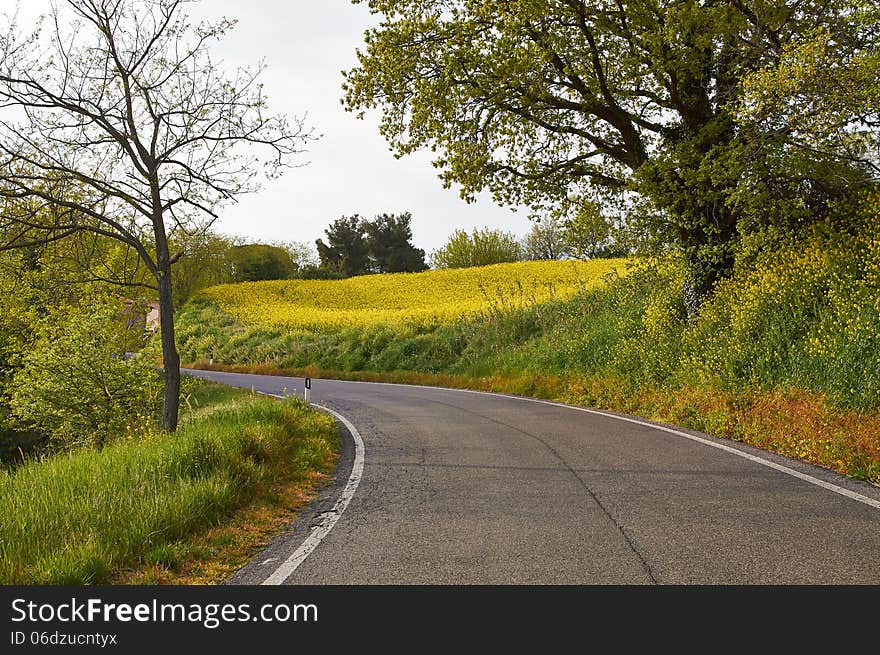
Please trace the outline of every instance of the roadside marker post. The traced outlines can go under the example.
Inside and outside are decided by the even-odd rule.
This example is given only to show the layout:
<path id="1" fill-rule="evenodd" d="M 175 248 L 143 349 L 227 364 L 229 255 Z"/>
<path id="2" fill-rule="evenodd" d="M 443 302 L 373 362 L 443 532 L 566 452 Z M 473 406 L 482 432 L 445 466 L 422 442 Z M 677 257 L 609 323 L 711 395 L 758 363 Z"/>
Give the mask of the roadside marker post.
<path id="1" fill-rule="evenodd" d="M 310 404 L 311 377 L 306 377 L 305 380 L 304 395 L 304 399 L 306 404 Z"/>

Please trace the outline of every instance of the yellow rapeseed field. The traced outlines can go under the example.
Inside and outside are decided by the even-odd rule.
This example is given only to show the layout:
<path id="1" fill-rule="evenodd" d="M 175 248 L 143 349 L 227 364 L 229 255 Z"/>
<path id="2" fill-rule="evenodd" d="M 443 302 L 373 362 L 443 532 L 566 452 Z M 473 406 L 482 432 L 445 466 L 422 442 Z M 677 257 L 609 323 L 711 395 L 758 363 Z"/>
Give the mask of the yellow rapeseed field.
<path id="1" fill-rule="evenodd" d="M 588 261 L 560 261 L 522 262 L 474 268 L 441 270 L 424 272 L 360 276 L 342 280 L 291 280 L 241 283 L 216 286 L 204 291 L 204 295 L 244 323 L 310 331 L 379 324 L 425 323 L 446 323 L 485 312 L 573 297 L 578 292 L 604 284 L 603 278 L 609 274 L 625 275 L 627 259 L 601 259 Z"/>

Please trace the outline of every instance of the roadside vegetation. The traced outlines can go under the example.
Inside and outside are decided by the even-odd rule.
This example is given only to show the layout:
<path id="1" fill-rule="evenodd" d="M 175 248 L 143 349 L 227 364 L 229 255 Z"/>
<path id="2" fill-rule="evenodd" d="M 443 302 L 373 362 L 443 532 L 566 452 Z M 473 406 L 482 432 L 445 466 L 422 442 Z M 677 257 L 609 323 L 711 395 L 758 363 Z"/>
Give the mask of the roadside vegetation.
<path id="1" fill-rule="evenodd" d="M 874 231 L 877 210 L 865 208 L 865 218 L 854 231 L 826 224 L 770 253 L 743 254 L 735 274 L 722 282 L 695 318 L 689 318 L 680 293 L 685 272 L 673 257 L 637 260 L 626 276 L 608 278 L 609 285 L 581 290 L 573 297 L 543 298 L 521 304 L 490 302 L 479 316 L 419 323 L 375 321 L 334 328 L 331 321 L 311 332 L 247 319 L 265 309 L 259 296 L 241 292 L 231 315 L 218 305 L 210 291 L 180 313 L 181 352 L 186 361 L 205 366 L 211 356 L 215 366 L 268 371 L 281 369 L 362 379 L 404 381 L 489 389 L 549 397 L 634 413 L 737 439 L 826 466 L 858 478 L 880 482 L 880 241 Z M 425 289 L 429 280 L 440 272 L 425 273 Z"/>
<path id="2" fill-rule="evenodd" d="M 339 441 L 333 420 L 294 401 L 279 401 L 188 378 L 182 379 L 181 428 L 175 434 L 161 428 L 162 383 L 157 361 L 141 351 L 151 337 L 145 330 L 144 307 L 138 299 L 126 299 L 105 284 L 81 282 L 82 272 L 68 249 L 58 246 L 0 254 L 0 515 L 0 584 L 47 584 L 223 582 L 291 519 L 332 472 Z"/>
<path id="3" fill-rule="evenodd" d="M 99 450 L 79 448 L 66 454 L 27 462 L 10 471 L 0 471 L 0 512 L 5 517 L 0 526 L 0 584 L 92 584 L 124 579 L 141 582 L 174 582 L 176 568 L 201 571 L 194 581 L 219 582 L 240 566 L 266 540 L 267 534 L 241 520 L 238 533 L 227 534 L 223 543 L 205 536 L 220 524 L 236 520 L 236 514 L 273 503 L 287 509 L 307 501 L 314 487 L 331 472 L 339 446 L 334 421 L 294 400 L 279 401 L 200 382 L 188 395 L 179 430 L 173 435 L 156 430 L 119 439 Z M 244 561 L 218 562 L 217 551 L 236 539 Z"/>

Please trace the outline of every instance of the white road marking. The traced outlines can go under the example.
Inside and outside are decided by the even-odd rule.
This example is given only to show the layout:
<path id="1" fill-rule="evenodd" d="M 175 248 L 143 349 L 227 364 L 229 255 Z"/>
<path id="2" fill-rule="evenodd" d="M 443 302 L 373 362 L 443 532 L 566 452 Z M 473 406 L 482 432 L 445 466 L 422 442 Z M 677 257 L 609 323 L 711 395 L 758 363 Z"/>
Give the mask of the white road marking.
<path id="1" fill-rule="evenodd" d="M 608 412 L 551 401 L 493 392 L 430 386 L 426 385 L 407 385 L 391 383 L 341 380 L 331 380 L 335 382 L 343 382 L 353 384 L 371 384 L 400 387 L 409 387 L 486 395 L 548 405 L 601 416 L 642 426 L 676 435 L 729 453 L 767 467 L 880 510 L 880 500 L 875 499 L 758 456 L 723 444 L 678 430 L 638 419 L 621 416 Z"/>
<path id="2" fill-rule="evenodd" d="M 308 556 L 312 553 L 331 530 L 342 514 L 355 494 L 363 473 L 365 450 L 363 439 L 352 423 L 344 416 L 333 410 L 321 405 L 312 405 L 330 414 L 343 423 L 351 434 L 355 442 L 355 455 L 352 470 L 347 483 L 332 509 L 322 513 L 320 523 L 314 527 L 309 535 L 296 550 L 272 573 L 260 584 L 264 585 L 279 585 L 289 578 Z M 280 398 L 278 394 L 264 394 Z"/>

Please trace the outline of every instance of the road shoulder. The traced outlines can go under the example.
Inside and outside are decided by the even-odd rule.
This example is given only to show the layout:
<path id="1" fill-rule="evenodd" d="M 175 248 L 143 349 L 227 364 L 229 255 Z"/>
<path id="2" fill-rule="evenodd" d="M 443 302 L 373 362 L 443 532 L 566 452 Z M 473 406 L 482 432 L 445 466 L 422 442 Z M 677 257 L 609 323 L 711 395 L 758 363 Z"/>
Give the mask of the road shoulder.
<path id="1" fill-rule="evenodd" d="M 353 436 L 341 421 L 336 420 L 341 440 L 340 454 L 330 483 L 324 486 L 315 500 L 299 511 L 296 518 L 264 549 L 247 564 L 236 572 L 226 583 L 230 585 L 261 585 L 308 537 L 322 513 L 332 510 L 346 485 L 354 465 L 355 447 Z"/>

